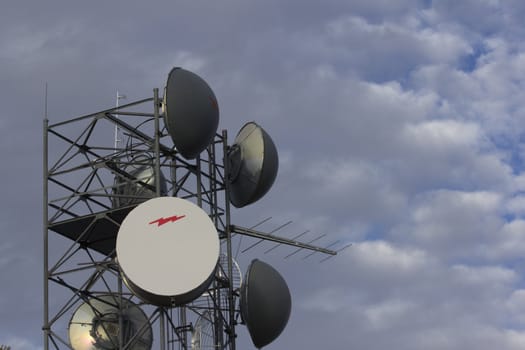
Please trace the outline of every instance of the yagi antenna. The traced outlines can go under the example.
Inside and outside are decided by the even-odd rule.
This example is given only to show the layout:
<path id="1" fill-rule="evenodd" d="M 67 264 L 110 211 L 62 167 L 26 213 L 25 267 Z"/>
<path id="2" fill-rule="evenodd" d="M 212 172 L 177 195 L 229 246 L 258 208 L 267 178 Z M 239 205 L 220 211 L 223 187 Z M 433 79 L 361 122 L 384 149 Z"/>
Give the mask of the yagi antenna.
<path id="1" fill-rule="evenodd" d="M 336 253 L 339 253 L 353 245 L 353 243 L 350 243 L 346 245 L 336 251 Z M 329 255 L 331 256 L 326 257 L 319 261 L 320 263 L 324 262 L 329 259 L 334 257 L 334 255 Z"/>
<path id="2" fill-rule="evenodd" d="M 293 222 L 291 221 L 289 221 L 279 226 L 267 234 L 271 236 L 273 233 L 277 232 L 287 226 Z M 253 248 L 265 240 L 266 239 L 262 238 L 261 239 L 243 250 L 242 249 L 242 253 L 243 253 Z"/>
<path id="3" fill-rule="evenodd" d="M 267 217 L 256 224 L 250 227 L 250 229 L 254 229 L 259 226 L 268 221 L 272 219 L 272 217 Z M 241 236 L 238 243 L 237 249 L 235 254 L 235 258 L 237 258 L 239 254 L 242 242 L 243 237 Z"/>
<path id="4" fill-rule="evenodd" d="M 334 242 L 323 248 L 327 249 L 332 247 L 336 245 L 341 241 L 339 240 L 338 240 Z M 315 250 L 314 252 L 312 252 L 303 257 L 302 260 L 304 260 L 308 258 L 317 253 Z"/>
<path id="5" fill-rule="evenodd" d="M 294 240 L 301 237 L 306 234 L 310 232 L 310 230 L 307 230 L 291 238 L 293 240 Z M 265 251 L 264 254 L 266 254 L 275 249 L 283 244 L 284 243 L 279 243 Z"/>
<path id="6" fill-rule="evenodd" d="M 273 242 L 295 247 L 298 248 L 298 251 L 305 249 L 319 252 L 330 255 L 336 255 L 338 252 L 328 249 L 327 249 L 310 244 L 320 239 L 327 235 L 325 234 L 321 235 L 310 241 L 306 243 L 294 240 L 273 235 L 263 232 L 235 225 L 230 225 L 230 231 L 247 236 Z"/>
<path id="7" fill-rule="evenodd" d="M 303 249 L 306 249 L 303 247 L 299 247 L 298 249 L 284 257 L 286 259 L 296 254 Z M 326 234 L 323 234 L 307 242 L 308 245 L 326 236 Z M 317 251 L 324 252 L 328 250 L 324 248 L 319 248 L 317 249 L 313 249 L 311 250 Z M 335 255 L 335 253 L 333 254 L 329 254 L 331 255 Z"/>

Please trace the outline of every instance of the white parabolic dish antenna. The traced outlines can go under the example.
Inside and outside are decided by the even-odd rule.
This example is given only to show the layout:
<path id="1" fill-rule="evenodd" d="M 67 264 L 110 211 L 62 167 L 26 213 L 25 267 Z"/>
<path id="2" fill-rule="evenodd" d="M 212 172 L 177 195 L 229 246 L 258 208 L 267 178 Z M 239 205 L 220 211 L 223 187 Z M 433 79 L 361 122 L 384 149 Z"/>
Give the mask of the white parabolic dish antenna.
<path id="1" fill-rule="evenodd" d="M 123 299 L 116 295 L 106 295 L 94 297 L 83 303 L 79 306 L 73 315 L 69 325 L 69 338 L 71 346 L 74 350 L 102 350 L 124 348 L 134 350 L 150 350 L 153 338 L 151 326 L 144 312 L 136 305 L 129 300 Z M 118 344 L 121 336 L 123 344 Z"/>
<path id="2" fill-rule="evenodd" d="M 219 256 L 219 239 L 215 226 L 205 211 L 189 201 L 173 197 L 158 197 L 144 202 L 132 210 L 123 221 L 117 235 L 116 248 L 117 257 L 125 282 L 131 291 L 147 303 L 162 306 L 176 306 L 185 304 L 199 297 L 208 287 L 214 276 Z"/>

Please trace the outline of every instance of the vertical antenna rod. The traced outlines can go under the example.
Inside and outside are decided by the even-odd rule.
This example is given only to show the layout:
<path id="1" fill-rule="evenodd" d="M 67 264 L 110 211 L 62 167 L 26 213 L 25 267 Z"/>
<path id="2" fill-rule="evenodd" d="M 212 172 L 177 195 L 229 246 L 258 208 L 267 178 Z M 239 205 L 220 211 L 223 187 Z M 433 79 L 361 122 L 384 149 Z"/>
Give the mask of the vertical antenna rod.
<path id="1" fill-rule="evenodd" d="M 49 316 L 49 275 L 48 264 L 49 266 L 48 249 L 49 242 L 48 235 L 48 177 L 49 173 L 48 168 L 48 108 L 48 85 L 46 81 L 45 86 L 44 120 L 43 123 L 43 251 L 44 279 L 43 283 L 44 315 L 44 322 L 43 326 L 44 336 L 44 350 L 49 350 L 49 337 L 50 333 Z"/>
<path id="2" fill-rule="evenodd" d="M 118 147 L 118 143 L 120 142 L 119 137 L 119 127 L 117 123 L 115 124 L 114 137 L 114 150 L 117 151 Z M 116 116 L 117 120 L 119 116 L 118 114 L 119 102 L 120 99 L 125 99 L 126 97 L 126 95 L 120 95 L 117 89 L 116 100 L 116 110 L 117 112 Z"/>

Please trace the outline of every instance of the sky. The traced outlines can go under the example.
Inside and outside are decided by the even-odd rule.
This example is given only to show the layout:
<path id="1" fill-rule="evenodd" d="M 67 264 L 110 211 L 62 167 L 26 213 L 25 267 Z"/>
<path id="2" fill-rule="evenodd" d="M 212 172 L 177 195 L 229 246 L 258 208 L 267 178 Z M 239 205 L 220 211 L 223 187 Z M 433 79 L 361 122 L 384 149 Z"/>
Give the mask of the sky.
<path id="1" fill-rule="evenodd" d="M 0 160 L 3 165 L 0 216 L 0 342 L 18 350 L 42 349 L 42 121 L 44 113 L 44 85 L 48 83 L 48 115 L 52 123 L 115 106 L 116 91 L 126 94 L 128 101 L 152 96 L 152 88 L 163 88 L 170 68 L 180 66 L 201 75 L 215 91 L 220 109 L 220 128 L 234 135 L 245 122 L 255 120 L 272 136 L 280 155 L 279 175 L 271 191 L 255 205 L 234 211 L 234 221 L 253 223 L 272 215 L 268 230 L 292 219 L 295 223 L 282 233 L 292 235 L 308 228 L 314 234 L 328 234 L 322 244 L 337 240 L 354 245 L 321 265 L 319 255 L 303 260 L 304 253 L 285 260 L 290 250 L 281 247 L 270 254 L 248 251 L 242 259 L 260 258 L 280 269 L 292 292 L 293 310 L 286 330 L 268 349 L 480 349 L 522 350 L 525 346 L 525 167 L 522 142 L 525 138 L 525 26 L 525 3 L 519 0 L 388 0 L 192 1 L 21 1 L 5 3 L 0 14 Z M 238 341 L 250 348 L 245 331 Z"/>

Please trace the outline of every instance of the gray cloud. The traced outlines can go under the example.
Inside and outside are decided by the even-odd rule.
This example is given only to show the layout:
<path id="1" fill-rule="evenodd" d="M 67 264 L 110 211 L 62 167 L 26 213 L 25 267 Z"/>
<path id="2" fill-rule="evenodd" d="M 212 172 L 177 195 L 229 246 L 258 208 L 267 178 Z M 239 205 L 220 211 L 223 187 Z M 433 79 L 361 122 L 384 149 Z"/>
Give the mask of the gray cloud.
<path id="1" fill-rule="evenodd" d="M 117 89 L 130 100 L 150 96 L 153 87 L 162 88 L 167 73 L 174 64 L 186 67 L 204 76 L 219 97 L 222 125 L 233 136 L 245 121 L 256 120 L 271 134 L 279 148 L 281 161 L 280 175 L 272 191 L 253 207 L 234 211 L 235 219 L 248 225 L 271 215 L 275 219 L 263 229 L 270 229 L 291 218 L 295 223 L 282 234 L 292 235 L 311 228 L 310 238 L 321 232 L 330 234 L 323 244 L 339 239 L 356 243 L 335 259 L 317 265 L 318 257 L 282 259 L 288 250 L 280 248 L 268 255 L 261 249 L 240 255 L 244 267 L 253 255 L 269 260 L 283 272 L 293 291 L 295 305 L 290 324 L 280 339 L 267 348 L 340 349 L 341 345 L 364 349 L 519 349 L 525 344 L 521 256 L 524 250 L 522 192 L 525 187 L 522 155 L 523 115 L 523 7 L 519 1 L 442 2 L 390 1 L 267 2 L 253 5 L 241 1 L 176 4 L 172 2 L 77 4 L 62 1 L 9 4 L 0 15 L 1 104 L 0 131 L 4 185 L 1 219 L 0 274 L 9 284 L 0 289 L 0 319 L 10 319 L 0 329 L 0 342 L 21 350 L 41 347 L 41 134 L 44 82 L 49 82 L 49 113 L 53 122 L 114 106 Z M 250 347 L 246 332 L 241 331 L 240 343 Z"/>

